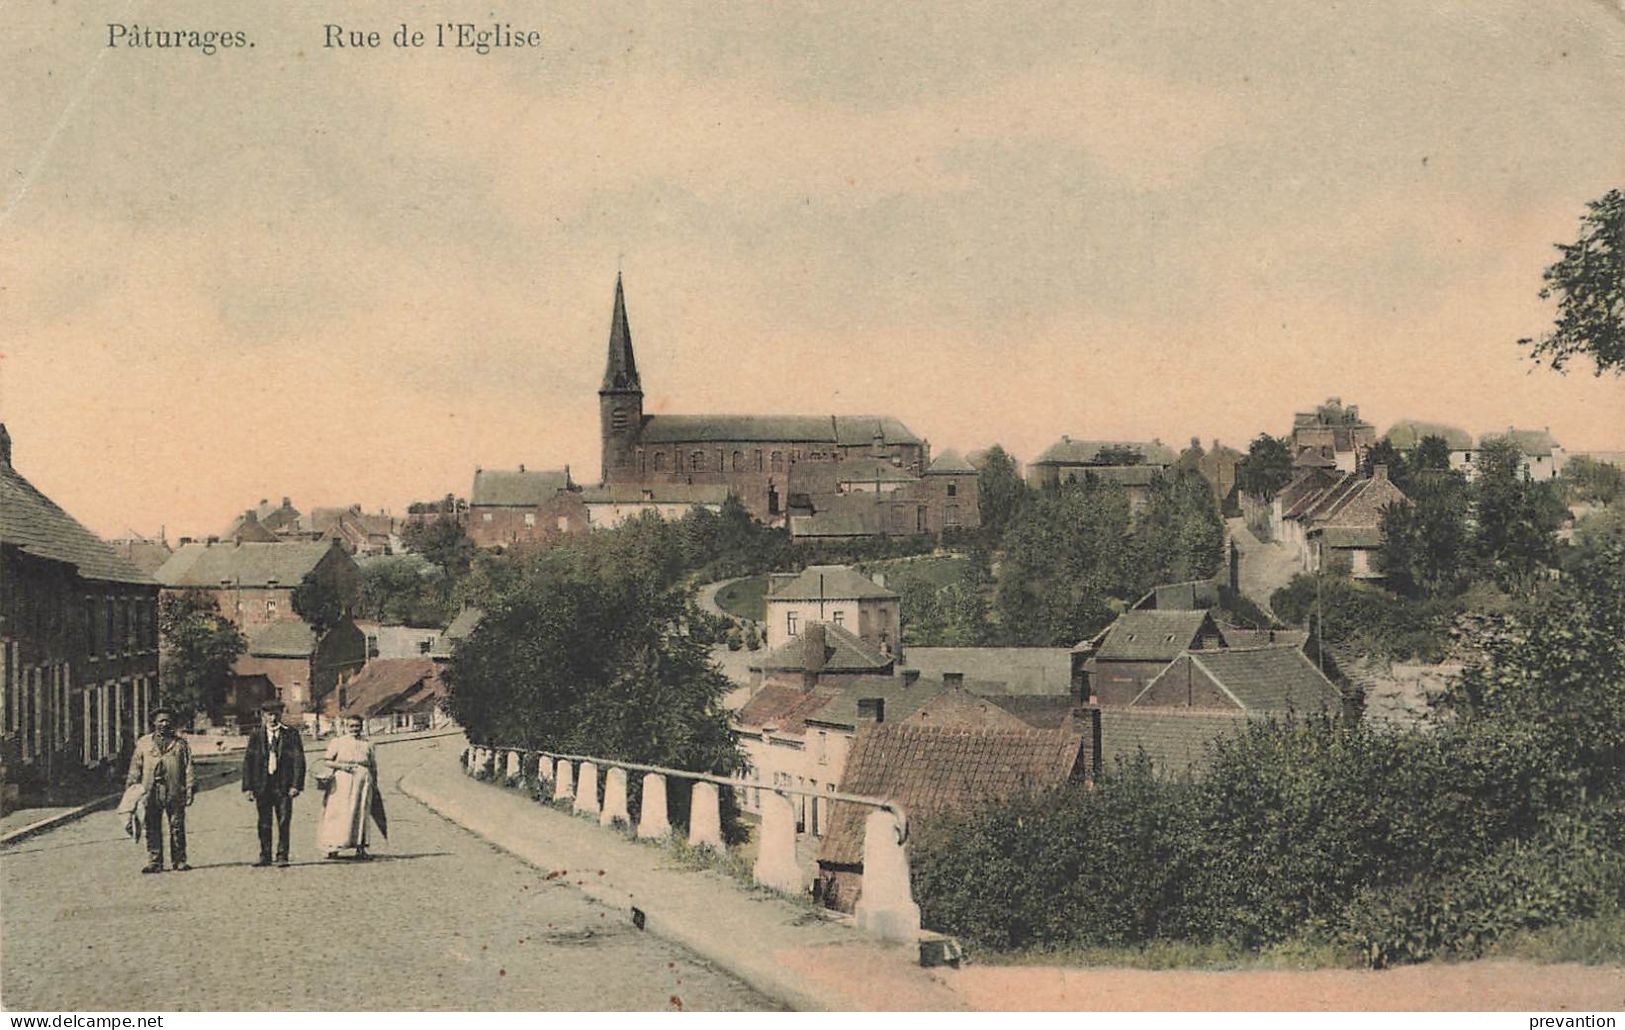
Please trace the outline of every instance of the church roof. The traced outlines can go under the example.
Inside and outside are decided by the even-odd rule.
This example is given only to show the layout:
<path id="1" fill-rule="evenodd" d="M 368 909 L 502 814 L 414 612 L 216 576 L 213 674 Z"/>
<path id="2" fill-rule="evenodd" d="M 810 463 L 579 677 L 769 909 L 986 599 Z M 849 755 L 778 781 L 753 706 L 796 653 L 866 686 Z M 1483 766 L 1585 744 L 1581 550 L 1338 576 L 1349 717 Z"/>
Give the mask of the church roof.
<path id="1" fill-rule="evenodd" d="M 607 361 L 601 391 L 641 391 L 641 383 L 636 366 L 628 320 L 625 309 L 624 294 L 621 278 L 618 273 L 616 283 Z"/>

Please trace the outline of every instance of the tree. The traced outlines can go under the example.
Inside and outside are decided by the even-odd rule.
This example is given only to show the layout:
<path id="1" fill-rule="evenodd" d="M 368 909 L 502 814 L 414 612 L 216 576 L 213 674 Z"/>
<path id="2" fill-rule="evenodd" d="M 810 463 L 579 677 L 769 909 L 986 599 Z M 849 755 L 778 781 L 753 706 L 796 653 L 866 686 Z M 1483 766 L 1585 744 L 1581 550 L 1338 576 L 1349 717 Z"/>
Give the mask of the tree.
<path id="1" fill-rule="evenodd" d="M 1362 457 L 1360 472 L 1369 477 L 1378 466 L 1386 467 L 1389 478 L 1403 491 L 1407 485 L 1410 469 L 1402 453 L 1393 443 L 1386 439 L 1380 439 L 1374 445 L 1367 449 Z"/>
<path id="2" fill-rule="evenodd" d="M 1473 545 L 1481 569 L 1505 589 L 1527 586 L 1538 568 L 1555 566 L 1556 551 L 1555 532 L 1564 512 L 1549 484 L 1532 482 L 1523 474 L 1523 454 L 1515 442 L 1505 438 L 1492 438 L 1481 443 L 1473 494 L 1476 528 Z"/>
<path id="3" fill-rule="evenodd" d="M 1447 471 L 1450 467 L 1450 445 L 1446 439 L 1438 435 L 1431 434 L 1421 437 L 1409 458 L 1410 469 L 1417 471 Z"/>
<path id="4" fill-rule="evenodd" d="M 1625 475 L 1617 465 L 1596 460 L 1584 455 L 1575 455 L 1565 464 L 1560 477 L 1570 500 L 1607 505 L 1614 503 L 1625 491 Z"/>
<path id="5" fill-rule="evenodd" d="M 1388 578 L 1388 587 L 1398 593 L 1422 597 L 1448 597 L 1460 592 L 1466 585 L 1469 565 L 1467 514 L 1468 502 L 1466 487 L 1459 475 L 1447 474 L 1417 479 L 1410 484 L 1410 501 L 1386 506 L 1381 513 L 1382 544 L 1377 556 L 1378 567 Z"/>
<path id="6" fill-rule="evenodd" d="M 442 516 L 431 521 L 417 521 L 409 523 L 403 534 L 403 541 L 408 550 L 421 555 L 456 579 L 467 572 L 478 549 L 458 521 L 452 517 Z"/>
<path id="7" fill-rule="evenodd" d="M 1241 489 L 1260 500 L 1269 500 L 1292 478 L 1293 456 L 1286 440 L 1264 433 L 1251 442 L 1247 454 L 1237 466 L 1237 482 Z"/>
<path id="8" fill-rule="evenodd" d="M 190 722 L 200 711 L 216 722 L 225 703 L 234 662 L 246 650 L 247 642 L 240 630 L 220 613 L 213 597 L 199 590 L 165 594 L 160 600 L 158 621 L 163 647 L 161 670 L 162 701 L 178 708 L 177 716 L 184 722 Z"/>
<path id="9" fill-rule="evenodd" d="M 443 626 L 452 618 L 456 611 L 449 601 L 449 578 L 442 569 L 419 555 L 401 555 L 372 559 L 361 567 L 361 586 L 356 612 L 359 617 L 387 624 L 401 624 L 415 626 Z"/>
<path id="10" fill-rule="evenodd" d="M 1558 298 L 1558 315 L 1554 330 L 1538 339 L 1520 338 L 1519 346 L 1526 346 L 1537 363 L 1543 360 L 1555 370 L 1562 371 L 1570 359 L 1581 354 L 1592 358 L 1597 376 L 1608 370 L 1617 376 L 1625 373 L 1625 192 L 1615 189 L 1587 204 L 1588 211 L 1581 219 L 1579 238 L 1572 244 L 1556 244 L 1561 257 L 1543 272 L 1544 285 L 1539 292 L 1541 299 Z"/>
<path id="11" fill-rule="evenodd" d="M 311 625 L 318 638 L 347 617 L 353 609 L 356 599 L 354 591 L 335 587 L 332 580 L 313 570 L 306 574 L 292 592 L 291 601 L 294 612 Z"/>
<path id="12" fill-rule="evenodd" d="M 1090 482 L 1062 485 L 1037 497 L 1007 533 L 996 601 L 1005 642 L 1017 646 L 1069 646 L 1104 627 L 1115 614 L 1108 601 L 1129 591 L 1124 570 L 1130 563 L 1130 514 L 1126 492 L 1117 485 Z"/>
<path id="13" fill-rule="evenodd" d="M 978 473 L 978 501 L 982 525 L 991 541 L 1000 541 L 1010 526 L 1030 500 L 1031 491 L 1022 478 L 1016 462 L 1000 445 L 994 444 L 983 455 Z"/>

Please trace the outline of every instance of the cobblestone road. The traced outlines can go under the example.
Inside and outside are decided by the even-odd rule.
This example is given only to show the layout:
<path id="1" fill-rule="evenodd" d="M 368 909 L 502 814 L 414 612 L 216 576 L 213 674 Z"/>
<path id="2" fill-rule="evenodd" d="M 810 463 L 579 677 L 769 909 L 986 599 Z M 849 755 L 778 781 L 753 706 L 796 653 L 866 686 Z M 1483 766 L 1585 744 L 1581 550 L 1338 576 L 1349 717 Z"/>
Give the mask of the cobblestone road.
<path id="1" fill-rule="evenodd" d="M 295 802 L 293 866 L 256 869 L 255 811 L 233 782 L 202 792 L 188 815 L 191 872 L 140 876 L 145 851 L 121 834 L 116 815 L 103 811 L 0 852 L 0 1004 L 11 1010 L 337 1010 L 758 1009 L 774 1007 L 770 1000 L 674 946 L 633 929 L 623 913 L 604 908 L 428 811 L 393 788 L 397 779 L 434 749 L 460 746 L 458 737 L 379 747 L 391 835 L 372 863 L 322 862 L 314 852 L 316 800 L 308 795 Z"/>

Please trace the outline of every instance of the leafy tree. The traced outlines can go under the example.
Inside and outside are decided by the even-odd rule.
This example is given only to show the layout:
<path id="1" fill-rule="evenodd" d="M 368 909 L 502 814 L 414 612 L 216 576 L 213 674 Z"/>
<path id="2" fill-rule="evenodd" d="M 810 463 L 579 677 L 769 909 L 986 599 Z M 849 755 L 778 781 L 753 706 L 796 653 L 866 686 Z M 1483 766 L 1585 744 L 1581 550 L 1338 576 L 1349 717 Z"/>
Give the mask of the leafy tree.
<path id="1" fill-rule="evenodd" d="M 248 643 L 238 627 L 220 613 L 214 597 L 200 590 L 164 594 L 160 599 L 158 621 L 162 644 L 161 683 L 163 701 L 176 707 L 181 720 L 189 723 L 200 711 L 212 721 L 217 721 L 224 705 L 235 661 L 246 649 Z"/>
<path id="2" fill-rule="evenodd" d="M 1556 244 L 1561 258 L 1544 270 L 1541 299 L 1558 298 L 1558 317 L 1553 331 L 1541 337 L 1519 339 L 1519 344 L 1530 348 L 1531 357 L 1561 372 L 1569 360 L 1578 355 L 1590 356 L 1595 365 L 1595 375 L 1609 370 L 1616 375 L 1625 374 L 1625 192 L 1615 188 L 1587 205 L 1588 211 L 1581 219 L 1579 236 L 1573 244 Z"/>
<path id="3" fill-rule="evenodd" d="M 314 570 L 305 574 L 299 585 L 294 588 L 291 599 L 294 611 L 310 624 L 319 637 L 350 614 L 357 598 L 354 590 L 336 587 L 331 579 L 321 576 Z"/>
<path id="4" fill-rule="evenodd" d="M 1582 454 L 1569 459 L 1559 476 L 1569 500 L 1607 505 L 1616 502 L 1625 492 L 1625 473 L 1615 464 L 1598 461 Z"/>
<path id="5" fill-rule="evenodd" d="M 1001 541 L 1009 527 L 1030 501 L 1031 491 L 1021 476 L 1017 463 L 1000 445 L 994 444 L 983 455 L 978 473 L 978 500 L 982 525 L 991 541 Z"/>
<path id="6" fill-rule="evenodd" d="M 1237 467 L 1237 482 L 1241 489 L 1260 500 L 1270 500 L 1292 477 L 1293 457 L 1286 439 L 1274 437 L 1263 433 L 1250 443 L 1247 454 Z"/>
<path id="7" fill-rule="evenodd" d="M 388 624 L 401 624 L 415 626 L 443 626 L 456 614 L 450 599 L 450 577 L 441 569 L 418 555 L 401 555 L 370 559 L 361 565 L 361 582 L 356 614 L 361 618 Z"/>
<path id="8" fill-rule="evenodd" d="M 1034 646 L 1068 646 L 1104 627 L 1115 614 L 1107 601 L 1128 592 L 1124 569 L 1129 560 L 1130 518 L 1127 494 L 1114 484 L 1065 484 L 1036 498 L 1007 534 L 996 601 L 1005 640 L 1010 644 Z"/>
<path id="9" fill-rule="evenodd" d="M 1413 471 L 1446 471 L 1450 469 L 1450 445 L 1446 439 L 1433 433 L 1420 438 L 1409 459 L 1409 466 Z"/>
<path id="10" fill-rule="evenodd" d="M 421 555 L 429 561 L 445 570 L 451 576 L 458 577 L 467 572 L 478 549 L 455 517 L 442 516 L 431 521 L 417 521 L 409 523 L 403 534 L 403 542 L 409 551 Z"/>
<path id="11" fill-rule="evenodd" d="M 1386 574 L 1390 589 L 1412 596 L 1452 596 L 1465 587 L 1469 570 L 1468 493 L 1464 480 L 1458 474 L 1446 473 L 1415 478 L 1409 485 L 1409 502 L 1386 506 L 1381 514 L 1382 544 L 1377 556 L 1378 568 Z"/>
<path id="12" fill-rule="evenodd" d="M 1565 512 L 1548 484 L 1531 482 L 1522 472 L 1523 454 L 1514 441 L 1502 437 L 1484 441 L 1479 450 L 1478 473 L 1474 483 L 1476 529 L 1474 540 L 1477 559 L 1485 575 L 1492 577 L 1505 589 L 1528 585 L 1538 569 L 1555 565 L 1556 552 L 1555 532 Z"/>
<path id="13" fill-rule="evenodd" d="M 744 760 L 733 739 L 722 699 L 732 684 L 710 663 L 707 648 L 683 633 L 685 595 L 631 562 L 649 537 L 615 531 L 591 550 L 562 547 L 534 556 L 511 582 L 478 600 L 486 616 L 456 652 L 446 672 L 450 710 L 475 739 L 723 774 L 740 770 Z"/>
<path id="14" fill-rule="evenodd" d="M 1384 438 L 1379 440 L 1371 447 L 1367 449 L 1362 457 L 1360 468 L 1362 474 L 1370 477 L 1378 466 L 1386 467 L 1389 478 L 1403 491 L 1406 487 L 1409 477 L 1409 467 L 1403 454 L 1393 443 Z"/>

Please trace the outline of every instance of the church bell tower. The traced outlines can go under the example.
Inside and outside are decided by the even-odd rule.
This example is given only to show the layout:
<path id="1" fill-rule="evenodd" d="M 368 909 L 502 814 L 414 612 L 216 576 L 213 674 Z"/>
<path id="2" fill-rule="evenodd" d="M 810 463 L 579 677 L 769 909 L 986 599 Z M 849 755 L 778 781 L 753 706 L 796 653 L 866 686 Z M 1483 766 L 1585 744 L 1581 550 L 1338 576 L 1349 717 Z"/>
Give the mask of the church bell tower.
<path id="1" fill-rule="evenodd" d="M 625 306 L 621 276 L 617 274 L 606 368 L 600 391 L 601 451 L 601 481 L 606 483 L 636 479 L 635 456 L 643 420 L 643 393 L 635 359 Z"/>

